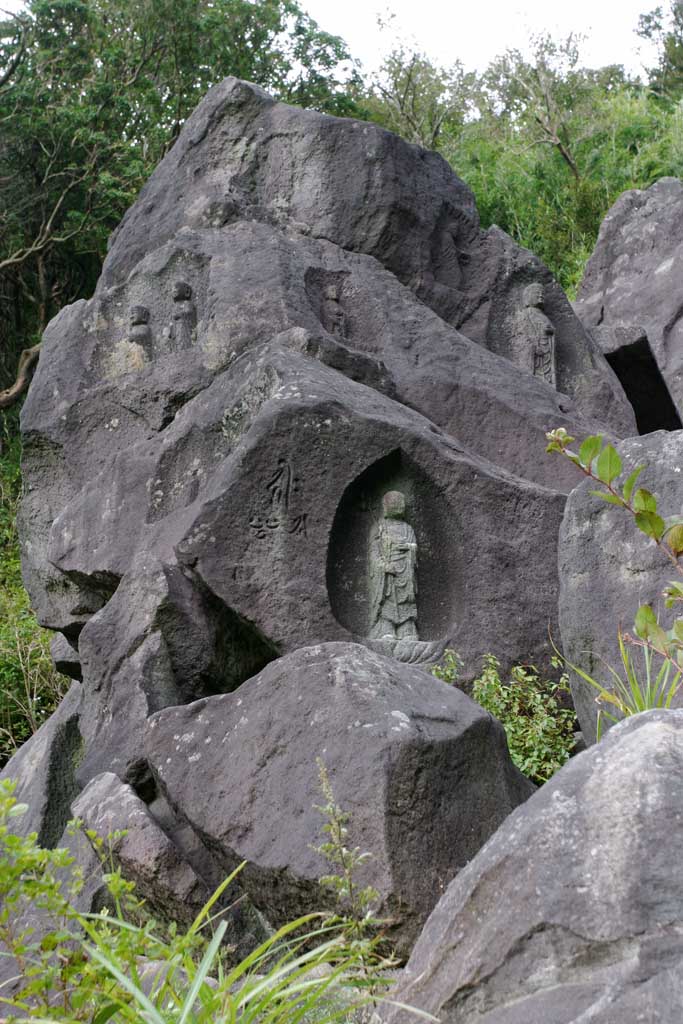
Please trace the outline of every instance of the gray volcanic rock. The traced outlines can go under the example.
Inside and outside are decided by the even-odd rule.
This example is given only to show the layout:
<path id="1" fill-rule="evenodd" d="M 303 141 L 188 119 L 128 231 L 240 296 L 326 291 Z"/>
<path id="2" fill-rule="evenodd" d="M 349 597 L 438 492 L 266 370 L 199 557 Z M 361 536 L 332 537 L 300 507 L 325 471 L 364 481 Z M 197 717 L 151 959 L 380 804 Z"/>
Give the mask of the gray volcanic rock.
<path id="1" fill-rule="evenodd" d="M 115 233 L 95 295 L 60 312 L 45 332 L 40 362 L 22 413 L 25 491 L 20 516 L 24 577 L 40 622 L 60 632 L 71 647 L 64 662 L 83 675 L 77 726 L 78 757 L 69 755 L 69 795 L 103 772 L 114 772 L 147 804 L 158 798 L 141 743 L 148 717 L 162 709 L 232 692 L 278 657 L 317 642 L 352 641 L 421 665 L 433 662 L 451 645 L 465 658 L 465 680 L 472 678 L 491 645 L 504 665 L 531 659 L 542 669 L 548 663 L 548 625 L 554 628 L 558 593 L 556 537 L 573 468 L 544 457 L 545 431 L 563 425 L 574 435 L 636 429 L 621 389 L 541 266 L 499 233 L 480 233 L 471 193 L 442 160 L 378 128 L 279 105 L 254 86 L 230 79 L 210 91 Z M 485 346 L 518 323 L 520 288 L 542 280 L 556 344 L 559 390 Z M 407 544 L 377 555 L 385 496 L 400 490 Z M 462 306 L 453 255 L 461 236 L 476 272 Z M 397 631 L 393 640 L 377 629 L 377 573 Z M 474 342 L 452 326 L 465 308 Z M 170 817 L 163 831 L 175 834 L 183 825 Z"/>
<path id="2" fill-rule="evenodd" d="M 678 410 L 683 406 L 683 300 L 680 283 L 683 273 L 683 182 L 677 178 L 663 178 L 646 190 L 633 190 L 623 193 L 611 208 L 602 224 L 595 249 L 587 265 L 575 305 L 577 313 L 587 326 L 616 327 L 638 325 L 646 334 L 653 354 Z"/>
<path id="3" fill-rule="evenodd" d="M 460 251 L 461 267 L 458 287 L 461 297 L 453 307 L 442 310 L 436 302 L 432 307 L 468 337 L 532 373 L 534 359 L 531 340 L 520 315 L 524 308 L 525 289 L 533 282 L 542 286 L 543 310 L 554 332 L 554 377 L 557 390 L 571 397 L 582 414 L 603 419 L 610 429 L 621 436 L 632 434 L 635 426 L 632 409 L 618 380 L 597 344 L 578 318 L 562 289 L 538 257 L 519 246 L 499 228 L 493 226 L 485 232 L 468 232 L 468 240 Z"/>
<path id="4" fill-rule="evenodd" d="M 73 816 L 83 821 L 84 828 L 95 832 L 103 840 L 128 879 L 135 881 L 137 894 L 146 901 L 153 914 L 168 920 L 175 920 L 188 928 L 212 893 L 150 814 L 145 804 L 128 785 L 123 784 L 113 773 L 105 773 L 93 779 L 74 802 L 72 809 Z"/>
<path id="5" fill-rule="evenodd" d="M 182 813 L 228 871 L 246 859 L 242 881 L 254 902 L 276 926 L 320 906 L 326 900 L 316 880 L 331 870 L 315 848 L 322 840 L 321 793 L 316 760 L 320 757 L 327 769 L 336 800 L 351 817 L 349 843 L 373 854 L 359 873 L 358 884 L 375 886 L 381 897 L 380 913 L 393 919 L 389 933 L 402 951 L 408 949 L 448 881 L 475 853 L 514 807 L 535 789 L 510 762 L 502 726 L 461 692 L 419 670 L 356 645 L 328 644 L 303 649 L 273 663 L 235 692 L 159 712 L 149 721 L 146 744 L 148 757 L 168 801 Z"/>
<path id="6" fill-rule="evenodd" d="M 50 645 L 50 651 L 53 662 L 57 671 L 73 679 L 80 681 L 82 680 L 82 671 L 80 659 L 77 648 L 62 634 L 57 633 L 53 638 Z"/>
<path id="7" fill-rule="evenodd" d="M 367 641 L 372 623 L 368 570 L 370 537 L 381 513 L 382 495 L 393 488 L 405 493 L 418 547 L 418 627 L 425 660 L 436 660 L 447 645 L 460 651 L 471 675 L 496 635 L 498 655 L 507 662 L 530 657 L 542 665 L 548 661 L 547 623 L 554 623 L 557 586 L 555 545 L 565 496 L 509 476 L 471 455 L 421 415 L 296 351 L 307 339 L 302 331 L 279 338 L 256 358 L 240 359 L 179 414 L 160 437 L 114 457 L 54 522 L 49 548 L 51 563 L 68 578 L 95 587 L 99 579 L 122 580 L 114 594 L 81 631 L 79 647 L 89 698 L 81 727 L 89 749 L 79 776 L 84 780 L 110 768 L 125 777 L 135 762 L 145 717 L 159 708 L 233 689 L 275 657 L 316 640 Z"/>
<path id="8" fill-rule="evenodd" d="M 13 832 L 23 836 L 36 831 L 41 847 L 56 848 L 71 817 L 70 806 L 79 789 L 75 778 L 83 753 L 83 742 L 79 727 L 83 692 L 81 685 L 75 682 L 57 709 L 35 734 L 28 739 L 0 772 L 0 779 L 13 779 L 16 784 L 14 795 L 17 801 L 28 805 L 27 813 L 13 820 Z"/>
<path id="9" fill-rule="evenodd" d="M 433 1014 L 444 1024 L 557 1024 L 658 1022 L 668 1024 L 677 1018 L 683 993 L 683 869 L 676 853 L 683 842 L 683 711 L 648 712 L 618 724 L 601 743 L 571 760 L 523 806 L 518 808 L 452 883 L 426 923 L 398 986 L 388 997 Z M 408 1024 L 415 1016 L 389 1007 L 382 1015 L 390 1024 Z"/>
<path id="10" fill-rule="evenodd" d="M 180 838 L 178 829 L 162 818 L 166 831 L 151 811 L 156 809 L 155 803 L 150 810 L 129 785 L 123 784 L 113 773 L 103 773 L 89 783 L 71 807 L 73 816 L 83 821 L 84 828 L 93 831 L 106 842 L 106 846 L 126 877 L 136 884 L 136 892 L 156 918 L 163 921 L 174 921 L 186 928 L 192 924 L 225 876 L 209 859 L 197 841 L 189 845 Z M 234 948 L 238 956 L 245 956 L 268 937 L 268 927 L 239 886 L 238 880 L 228 886 L 214 906 L 213 913 L 221 912 L 221 919 L 228 924 L 224 941 Z"/>
<path id="11" fill-rule="evenodd" d="M 482 233 L 472 193 L 438 154 L 424 151 L 371 124 L 335 118 L 278 104 L 254 86 L 230 78 L 210 91 L 121 224 L 104 267 L 102 282 L 108 288 L 124 283 L 134 266 L 151 250 L 199 230 L 223 231 L 239 221 L 261 221 L 290 233 L 330 241 L 345 250 L 372 256 L 445 319 L 485 346 L 510 357 L 515 315 L 521 305 L 523 288 L 534 280 L 545 285 L 547 311 L 555 324 L 559 390 L 572 397 L 583 414 L 601 420 L 618 434 L 633 433 L 633 414 L 613 373 L 573 312 L 568 301 L 543 264 L 498 229 Z M 320 286 L 337 286 L 340 307 L 353 309 L 365 329 L 357 332 L 364 346 L 371 342 L 372 308 L 364 308 L 343 275 L 318 281 Z M 262 253 L 244 262 L 225 300 L 244 290 L 251 301 L 265 269 Z M 410 404 L 428 412 L 407 393 Z M 459 436 L 470 445 L 475 438 Z"/>
<path id="12" fill-rule="evenodd" d="M 617 636 L 620 626 L 624 632 L 632 631 L 637 608 L 646 602 L 663 611 L 662 623 L 667 623 L 674 613 L 663 610 L 662 592 L 669 581 L 677 578 L 676 570 L 651 540 L 638 530 L 631 515 L 592 496 L 593 482 L 585 479 L 569 496 L 561 528 L 559 545 L 560 595 L 560 627 L 563 652 L 567 659 L 607 686 L 611 679 L 606 664 L 621 669 Z M 617 446 L 624 466 L 624 478 L 641 463 L 647 466 L 638 483 L 657 496 L 660 514 L 664 517 L 680 516 L 683 505 L 683 431 L 669 433 L 662 431 L 643 437 L 622 442 Z M 584 737 L 589 744 L 595 741 L 598 708 L 595 701 L 596 690 L 572 672 L 570 678 L 573 699 Z M 638 652 L 634 652 L 637 664 L 642 665 Z"/>

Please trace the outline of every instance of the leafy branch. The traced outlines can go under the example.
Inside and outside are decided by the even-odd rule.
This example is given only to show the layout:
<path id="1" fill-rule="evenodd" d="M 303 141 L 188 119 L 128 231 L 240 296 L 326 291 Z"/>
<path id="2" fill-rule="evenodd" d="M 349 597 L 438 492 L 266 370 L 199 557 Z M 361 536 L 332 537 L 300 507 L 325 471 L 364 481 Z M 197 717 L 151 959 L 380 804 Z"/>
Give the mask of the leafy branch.
<path id="1" fill-rule="evenodd" d="M 634 623 L 634 635 L 618 631 L 619 647 L 624 676 L 608 665 L 613 684 L 612 689 L 605 687 L 580 668 L 567 662 L 574 672 L 599 691 L 598 701 L 613 706 L 622 716 L 655 707 L 670 707 L 683 679 L 683 617 L 677 617 L 668 631 L 662 625 L 650 604 L 639 606 Z M 683 517 L 676 516 L 665 519 L 660 514 L 656 497 L 649 490 L 636 486 L 645 465 L 639 465 L 620 483 L 623 467 L 620 456 L 611 444 L 603 442 L 602 435 L 591 435 L 584 440 L 577 452 L 570 447 L 575 440 L 563 427 L 547 433 L 547 452 L 556 453 L 570 460 L 585 476 L 599 484 L 601 488 L 590 492 L 594 496 L 629 513 L 638 529 L 653 541 L 666 559 L 683 575 Z M 683 582 L 675 580 L 664 590 L 665 606 L 669 609 L 683 600 Z M 626 644 L 642 649 L 644 660 L 642 677 L 638 672 Z M 654 655 L 662 659 L 661 669 L 655 673 L 652 659 Z M 603 712 L 613 721 L 618 720 L 614 714 Z"/>

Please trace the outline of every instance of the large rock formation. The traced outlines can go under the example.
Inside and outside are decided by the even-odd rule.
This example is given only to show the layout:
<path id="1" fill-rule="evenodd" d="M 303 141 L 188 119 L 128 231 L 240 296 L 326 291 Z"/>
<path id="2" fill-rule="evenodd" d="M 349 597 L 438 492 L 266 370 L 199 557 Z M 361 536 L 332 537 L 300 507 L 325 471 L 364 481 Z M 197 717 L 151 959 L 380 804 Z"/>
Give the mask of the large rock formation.
<path id="1" fill-rule="evenodd" d="M 317 883 L 331 868 L 317 851 L 321 835 L 319 760 L 326 767 L 336 800 L 352 818 L 348 843 L 372 854 L 355 883 L 376 887 L 381 899 L 377 914 L 390 922 L 385 930 L 400 951 L 409 951 L 424 921 L 452 877 L 479 849 L 512 809 L 532 794 L 534 787 L 509 761 L 503 727 L 459 690 L 440 682 L 421 671 L 355 645 L 327 644 L 303 649 L 272 664 L 233 694 L 210 697 L 186 706 L 164 709 L 149 720 L 146 747 L 150 763 L 170 804 L 179 809 L 228 872 L 247 860 L 241 879 L 252 900 L 277 926 L 322 906 L 329 898 Z"/>
<path id="2" fill-rule="evenodd" d="M 683 182 L 677 178 L 663 178 L 646 190 L 633 190 L 623 193 L 609 211 L 601 227 L 597 243 L 582 280 L 575 309 L 587 326 L 594 329 L 596 339 L 619 374 L 638 413 L 642 416 L 641 432 L 662 428 L 680 428 L 680 412 L 683 405 L 683 300 L 680 283 L 683 275 Z M 658 393 L 658 408 L 650 406 L 653 391 Z M 647 373 L 647 387 L 643 387 L 643 370 Z M 673 401 L 673 408 L 666 392 L 667 385 Z"/>
<path id="3" fill-rule="evenodd" d="M 523 806 L 517 809 L 450 886 L 431 915 L 415 947 L 398 990 L 388 996 L 434 1014 L 444 1024 L 549 1024 L 672 1022 L 678 1015 L 683 995 L 683 868 L 676 853 L 683 841 L 683 712 L 655 711 L 621 722 L 599 745 L 573 759 Z M 384 1013 L 391 1024 L 408 1024 L 415 1016 L 399 1010 Z"/>
<path id="4" fill-rule="evenodd" d="M 142 746 L 147 721 L 154 712 L 231 692 L 275 659 L 317 642 L 353 642 L 406 663 L 427 665 L 451 645 L 462 654 L 470 678 L 491 646 L 504 663 L 531 659 L 543 667 L 557 604 L 556 538 L 573 468 L 543 457 L 545 430 L 563 425 L 577 437 L 597 431 L 634 433 L 634 417 L 615 376 L 543 266 L 499 231 L 481 232 L 472 196 L 441 159 L 373 126 L 278 105 L 255 86 L 230 79 L 210 91 L 116 232 L 94 297 L 64 309 L 45 333 L 40 363 L 23 411 L 25 493 L 20 522 L 25 580 L 41 622 L 64 635 L 54 654 L 81 683 L 45 740 L 57 751 L 57 728 L 69 731 L 69 757 L 55 756 L 35 792 L 45 819 L 44 794 L 59 788 L 59 814 L 47 831 L 55 842 L 73 796 L 93 778 L 112 771 L 154 809 L 160 799 Z M 180 824 L 192 809 L 175 796 Z M 166 805 L 163 827 L 176 828 Z"/>
<path id="5" fill-rule="evenodd" d="M 546 659 L 557 594 L 555 542 L 564 498 L 559 489 L 574 471 L 543 457 L 544 430 L 563 424 L 580 435 L 601 425 L 578 411 L 600 412 L 614 428 L 634 429 L 623 395 L 608 366 L 585 339 L 576 342 L 575 369 L 572 400 L 533 373 L 537 340 L 562 386 L 561 348 L 578 323 L 536 260 L 499 235 L 479 232 L 472 196 L 443 161 L 377 128 L 278 105 L 255 87 L 230 79 L 209 93 L 116 232 L 94 299 L 67 308 L 48 326 L 41 361 L 23 412 L 26 491 L 21 516 L 25 578 L 40 620 L 78 646 L 85 694 L 79 725 L 86 750 L 79 781 L 112 769 L 131 782 L 146 772 L 139 755 L 144 720 L 156 709 L 233 689 L 278 655 L 312 642 L 353 639 L 387 651 L 381 632 L 372 539 L 383 519 L 382 496 L 393 490 L 404 494 L 404 517 L 416 543 L 414 626 L 395 630 L 404 660 L 434 660 L 447 644 L 460 650 L 470 676 L 493 641 L 503 662 Z M 416 297 L 430 283 L 433 308 L 446 301 L 445 227 L 465 224 L 472 267 L 485 251 L 493 279 L 546 288 L 514 315 L 516 345 L 528 341 L 527 372 L 470 341 Z M 492 286 L 491 298 L 474 305 L 512 317 L 508 285 Z"/>
<path id="6" fill-rule="evenodd" d="M 610 689 L 612 681 L 607 665 L 612 665 L 623 674 L 618 645 L 618 631 L 631 632 L 638 607 L 647 603 L 662 609 L 664 625 L 674 613 L 663 611 L 662 592 L 669 581 L 679 578 L 676 569 L 652 540 L 638 530 L 631 515 L 591 495 L 596 485 L 586 479 L 569 496 L 560 533 L 559 554 L 560 581 L 560 626 L 563 652 L 567 658 Z M 624 466 L 623 479 L 640 464 L 647 466 L 638 483 L 657 496 L 659 513 L 665 518 L 680 516 L 683 503 L 683 431 L 668 433 L 661 431 L 641 438 L 628 440 L 617 445 Z M 597 691 L 575 673 L 570 674 L 573 699 L 585 739 L 590 743 L 595 741 L 598 709 L 596 702 Z M 631 651 L 642 676 L 643 666 L 641 652 Z"/>

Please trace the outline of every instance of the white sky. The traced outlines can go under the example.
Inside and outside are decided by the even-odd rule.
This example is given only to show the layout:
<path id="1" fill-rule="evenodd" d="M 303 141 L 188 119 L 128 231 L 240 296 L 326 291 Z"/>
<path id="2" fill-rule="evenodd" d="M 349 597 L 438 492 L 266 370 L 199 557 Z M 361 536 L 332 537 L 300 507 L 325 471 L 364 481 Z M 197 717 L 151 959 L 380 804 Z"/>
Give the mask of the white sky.
<path id="1" fill-rule="evenodd" d="M 470 0 L 466 3 L 445 0 L 299 0 L 300 5 L 326 30 L 341 36 L 346 40 L 353 55 L 361 60 L 366 71 L 376 70 L 397 36 L 422 50 L 434 62 L 447 66 L 459 58 L 467 69 L 482 69 L 494 57 L 508 48 L 526 49 L 530 35 L 548 31 L 558 40 L 573 32 L 588 36 L 582 48 L 583 63 L 593 67 L 622 62 L 632 74 L 654 62 L 653 54 L 635 34 L 639 15 L 657 6 L 662 0 L 523 0 Z M 379 31 L 377 24 L 378 14 L 385 18 L 393 12 L 392 30 Z M 0 0 L 0 9 L 17 11 L 22 5 L 21 0 Z"/>
<path id="2" fill-rule="evenodd" d="M 556 39 L 564 38 L 570 33 L 580 33 L 588 37 L 581 50 L 583 63 L 589 67 L 622 62 L 633 73 L 640 72 L 644 61 L 646 65 L 653 63 L 652 53 L 635 34 L 639 15 L 657 6 L 662 0 L 524 0 L 476 0 L 464 3 L 435 0 L 300 0 L 300 5 L 326 30 L 342 36 L 367 70 L 373 70 L 380 64 L 382 55 L 391 49 L 391 33 L 415 44 L 435 62 L 447 66 L 459 58 L 467 69 L 482 69 L 495 56 L 508 48 L 526 49 L 529 36 L 548 30 Z M 385 16 L 387 12 L 395 14 L 392 31 L 379 32 L 377 25 L 377 14 Z"/>

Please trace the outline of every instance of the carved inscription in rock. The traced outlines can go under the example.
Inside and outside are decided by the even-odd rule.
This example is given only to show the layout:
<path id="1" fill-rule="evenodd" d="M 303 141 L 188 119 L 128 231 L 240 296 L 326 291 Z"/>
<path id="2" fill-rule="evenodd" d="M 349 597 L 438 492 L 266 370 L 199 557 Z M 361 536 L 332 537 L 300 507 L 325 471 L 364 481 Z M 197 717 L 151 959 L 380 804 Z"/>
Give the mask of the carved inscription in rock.
<path id="1" fill-rule="evenodd" d="M 290 463 L 284 458 L 279 458 L 277 467 L 265 484 L 266 497 L 261 509 L 253 512 L 249 520 L 249 524 L 256 537 L 263 539 L 276 532 L 282 530 L 289 534 L 306 536 L 308 514 L 291 507 L 299 490 L 299 479 L 295 476 Z"/>

